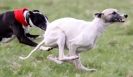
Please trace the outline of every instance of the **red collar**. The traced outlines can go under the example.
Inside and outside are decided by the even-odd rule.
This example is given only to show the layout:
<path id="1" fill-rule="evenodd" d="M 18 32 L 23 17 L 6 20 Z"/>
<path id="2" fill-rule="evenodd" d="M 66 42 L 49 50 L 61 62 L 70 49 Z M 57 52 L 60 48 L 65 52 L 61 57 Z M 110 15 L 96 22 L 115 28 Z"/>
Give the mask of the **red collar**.
<path id="1" fill-rule="evenodd" d="M 15 19 L 24 26 L 27 27 L 28 27 L 28 23 L 25 21 L 24 12 L 25 11 L 29 9 L 24 8 L 22 9 L 15 9 L 14 11 Z"/>

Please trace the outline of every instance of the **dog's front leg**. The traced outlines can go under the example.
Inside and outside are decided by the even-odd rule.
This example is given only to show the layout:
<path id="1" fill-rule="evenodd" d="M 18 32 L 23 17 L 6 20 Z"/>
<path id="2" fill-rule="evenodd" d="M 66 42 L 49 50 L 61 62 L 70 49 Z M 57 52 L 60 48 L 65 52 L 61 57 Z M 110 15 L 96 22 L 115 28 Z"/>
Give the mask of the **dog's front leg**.
<path id="1" fill-rule="evenodd" d="M 82 65 L 81 60 L 80 62 L 80 56 L 77 52 L 76 49 L 78 48 L 72 41 L 68 44 L 70 44 L 69 47 L 69 54 L 68 52 L 69 56 L 72 56 L 77 55 L 79 58 L 74 60 L 70 61 L 69 62 L 73 63 L 78 70 L 90 70 L 88 69 Z"/>
<path id="2" fill-rule="evenodd" d="M 15 23 L 15 25 L 11 25 L 10 27 L 12 28 L 14 34 L 15 34 L 18 39 L 20 43 L 26 44 L 31 46 L 35 46 L 33 47 L 37 46 L 37 43 L 34 42 L 27 37 L 25 33 L 23 28 L 22 27 L 19 23 Z"/>
<path id="3" fill-rule="evenodd" d="M 78 47 L 79 46 L 74 44 L 76 43 L 70 42 L 69 49 L 69 56 L 76 56 L 74 55 L 78 56 L 78 58 L 74 60 L 70 61 L 71 62 L 73 63 L 78 70 L 85 71 L 95 71 L 95 69 L 89 69 L 84 66 L 81 62 L 80 59 L 80 55 L 76 50 Z"/>
<path id="4" fill-rule="evenodd" d="M 35 39 L 40 35 L 31 35 L 30 33 L 26 33 L 26 36 L 31 38 Z"/>
<path id="5" fill-rule="evenodd" d="M 80 56 L 81 55 L 77 54 L 79 57 L 79 58 L 72 61 L 73 64 L 75 65 L 76 69 L 83 71 L 89 71 L 92 72 L 97 70 L 95 69 L 89 69 L 87 68 L 81 63 Z"/>
<path id="6" fill-rule="evenodd" d="M 26 36 L 21 34 L 21 36 L 17 36 L 18 39 L 20 43 L 26 44 L 34 47 L 37 46 L 37 43 L 36 43 L 32 41 L 27 37 Z"/>
<path id="7" fill-rule="evenodd" d="M 2 41 L 2 36 L 0 36 L 0 41 Z"/>

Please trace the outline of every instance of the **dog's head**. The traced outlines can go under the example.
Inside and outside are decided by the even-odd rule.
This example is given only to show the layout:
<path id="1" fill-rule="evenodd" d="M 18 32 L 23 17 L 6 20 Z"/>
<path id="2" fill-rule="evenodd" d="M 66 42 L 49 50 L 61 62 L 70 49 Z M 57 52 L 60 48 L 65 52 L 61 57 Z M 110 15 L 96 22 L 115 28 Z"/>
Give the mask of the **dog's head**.
<path id="1" fill-rule="evenodd" d="M 26 14 L 26 19 L 29 24 L 29 25 L 38 27 L 43 30 L 46 30 L 47 25 L 48 21 L 48 20 L 47 16 L 45 16 L 42 14 L 41 13 L 39 10 L 35 10 L 31 11 L 27 11 L 29 12 Z"/>
<path id="2" fill-rule="evenodd" d="M 119 11 L 115 9 L 109 8 L 111 9 L 106 9 L 103 11 L 99 13 L 96 13 L 95 16 L 105 21 L 105 23 L 109 23 L 120 22 L 125 22 L 125 19 L 129 16 L 126 14 L 119 13 Z"/>

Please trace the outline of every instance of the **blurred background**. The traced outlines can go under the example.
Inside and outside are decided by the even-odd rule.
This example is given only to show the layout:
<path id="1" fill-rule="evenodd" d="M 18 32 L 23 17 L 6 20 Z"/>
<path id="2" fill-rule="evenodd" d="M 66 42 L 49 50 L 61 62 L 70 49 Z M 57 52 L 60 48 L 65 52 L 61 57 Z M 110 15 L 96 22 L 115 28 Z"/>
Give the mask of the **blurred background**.
<path id="1" fill-rule="evenodd" d="M 26 7 L 30 10 L 36 9 L 40 10 L 43 14 L 48 16 L 49 22 L 51 22 L 56 19 L 66 17 L 71 17 L 84 20 L 89 21 L 93 19 L 95 13 L 100 12 L 105 9 L 108 8 L 114 8 L 119 10 L 122 12 L 126 13 L 130 16 L 129 17 L 125 23 L 121 24 L 113 24 L 107 28 L 105 32 L 97 42 L 97 46 L 93 49 L 88 52 L 82 53 L 81 56 L 82 62 L 86 67 L 91 68 L 96 68 L 97 70 L 98 71 L 92 73 L 90 72 L 81 72 L 76 70 L 72 64 L 66 63 L 59 65 L 55 63 L 51 62 L 47 60 L 47 56 L 52 53 L 53 54 L 57 54 L 58 49 L 52 50 L 51 52 L 39 51 L 39 50 L 32 55 L 28 60 L 23 61 L 18 58 L 20 55 L 23 56 L 28 54 L 33 48 L 26 45 L 20 44 L 16 38 L 12 41 L 8 43 L 0 43 L 0 77 L 133 77 L 133 24 L 132 26 L 133 22 L 132 23 L 133 17 L 133 0 L 0 0 L 0 13 L 3 13 L 7 11 L 16 9 L 17 8 L 22 8 Z M 40 34 L 40 35 L 44 33 L 45 32 L 41 30 L 36 28 L 31 28 L 31 33 L 36 34 Z M 41 39 L 38 39 L 35 41 L 40 42 Z"/>

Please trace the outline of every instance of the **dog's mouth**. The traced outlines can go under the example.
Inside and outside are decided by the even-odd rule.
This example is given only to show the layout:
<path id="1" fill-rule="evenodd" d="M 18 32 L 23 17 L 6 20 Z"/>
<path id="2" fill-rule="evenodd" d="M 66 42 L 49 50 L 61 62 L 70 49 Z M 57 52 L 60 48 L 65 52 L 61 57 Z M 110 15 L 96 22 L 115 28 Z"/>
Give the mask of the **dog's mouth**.
<path id="1" fill-rule="evenodd" d="M 126 21 L 126 18 L 122 17 L 118 18 L 113 18 L 109 21 L 112 23 L 118 22 L 123 23 Z"/>
<path id="2" fill-rule="evenodd" d="M 126 15 L 123 15 L 115 19 L 117 23 L 118 22 L 122 22 L 121 23 L 125 22 L 128 16 L 129 15 L 124 14 Z"/>
<path id="3" fill-rule="evenodd" d="M 120 15 L 122 16 L 118 15 L 117 16 L 113 16 L 110 20 L 111 23 L 118 22 L 122 23 L 126 21 L 126 17 L 127 19 L 128 15 Z"/>
<path id="4" fill-rule="evenodd" d="M 123 22 L 121 23 L 125 22 L 125 18 L 120 18 L 122 19 L 117 19 L 116 23 L 117 22 Z"/>

